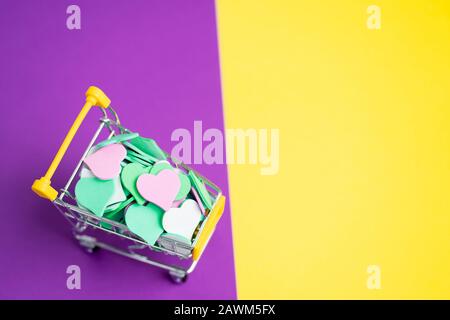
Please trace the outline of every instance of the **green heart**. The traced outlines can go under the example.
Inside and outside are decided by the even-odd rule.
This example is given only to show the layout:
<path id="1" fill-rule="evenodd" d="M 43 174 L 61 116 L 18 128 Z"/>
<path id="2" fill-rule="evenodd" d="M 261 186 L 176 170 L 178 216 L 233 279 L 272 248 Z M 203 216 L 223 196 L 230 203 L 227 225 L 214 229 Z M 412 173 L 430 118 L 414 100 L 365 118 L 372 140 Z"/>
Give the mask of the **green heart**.
<path id="1" fill-rule="evenodd" d="M 125 220 L 126 224 L 130 230 L 137 235 L 145 240 L 149 244 L 153 246 L 159 237 L 164 231 L 162 224 L 162 219 L 164 212 L 161 208 L 151 203 L 147 204 L 149 205 L 143 206 L 136 204 L 131 205 L 127 210 L 125 216 Z"/>
<path id="2" fill-rule="evenodd" d="M 140 137 L 137 137 L 132 140 L 129 141 L 132 145 L 136 147 L 143 152 L 153 157 L 161 160 L 163 159 L 167 159 L 167 157 L 163 151 L 160 148 L 156 142 L 152 139 Z"/>
<path id="3" fill-rule="evenodd" d="M 173 170 L 174 168 L 172 167 L 168 161 L 163 160 L 163 161 L 156 162 L 153 166 L 150 171 L 150 174 L 157 175 L 163 170 L 170 169 L 168 170 Z"/>
<path id="4" fill-rule="evenodd" d="M 149 155 L 132 144 L 126 141 L 122 143 L 127 149 L 128 156 L 129 155 L 138 155 L 141 157 L 140 158 L 144 159 L 152 164 L 160 160 L 150 155 Z"/>
<path id="5" fill-rule="evenodd" d="M 194 172 L 190 170 L 188 174 L 192 184 L 196 190 L 199 196 L 203 203 L 208 209 L 212 209 L 212 201 L 209 192 L 208 192 L 204 183 Z"/>
<path id="6" fill-rule="evenodd" d="M 134 159 L 138 159 L 140 161 L 144 161 L 145 163 L 149 163 L 146 165 L 152 165 L 155 161 L 153 160 L 155 159 L 141 153 L 136 152 L 130 149 L 128 149 L 127 152 L 127 156 Z M 134 160 L 133 162 L 135 162 Z"/>
<path id="7" fill-rule="evenodd" d="M 145 167 L 150 166 L 152 165 L 149 162 L 145 161 L 140 158 L 134 156 L 128 153 L 126 157 L 124 158 L 130 162 L 134 163 L 138 163 Z"/>
<path id="8" fill-rule="evenodd" d="M 131 197 L 125 201 L 121 203 L 118 203 L 118 206 L 114 205 L 115 209 L 109 209 L 113 206 L 109 206 L 102 217 L 113 221 L 120 222 L 123 220 L 124 216 L 125 207 L 135 200 L 133 197 Z M 100 222 L 101 226 L 108 229 L 111 229 L 112 227 L 109 223 L 105 222 Z"/>
<path id="9" fill-rule="evenodd" d="M 176 171 L 179 177 L 181 184 L 180 189 L 175 199 L 176 200 L 181 200 L 185 198 L 187 196 L 191 189 L 191 183 L 188 176 L 178 169 L 174 170 Z"/>
<path id="10" fill-rule="evenodd" d="M 121 180 L 123 185 L 133 196 L 138 204 L 143 205 L 146 201 L 140 194 L 136 187 L 136 182 L 139 176 L 145 173 L 149 173 L 150 169 L 145 167 L 138 163 L 130 163 L 125 166 L 122 170 L 121 175 Z"/>
<path id="11" fill-rule="evenodd" d="M 92 212 L 99 217 L 103 216 L 104 211 L 115 191 L 114 189 L 115 185 L 114 180 L 101 180 L 97 178 L 93 177 L 94 178 L 81 178 L 77 183 L 75 187 L 75 195 L 78 203 Z"/>
<path id="12" fill-rule="evenodd" d="M 139 136 L 139 134 L 137 133 L 125 133 L 127 134 L 122 134 L 113 136 L 110 138 L 106 140 L 104 140 L 100 142 L 95 146 L 95 150 L 97 150 L 105 146 L 116 143 L 121 143 L 121 142 L 133 139 Z"/>

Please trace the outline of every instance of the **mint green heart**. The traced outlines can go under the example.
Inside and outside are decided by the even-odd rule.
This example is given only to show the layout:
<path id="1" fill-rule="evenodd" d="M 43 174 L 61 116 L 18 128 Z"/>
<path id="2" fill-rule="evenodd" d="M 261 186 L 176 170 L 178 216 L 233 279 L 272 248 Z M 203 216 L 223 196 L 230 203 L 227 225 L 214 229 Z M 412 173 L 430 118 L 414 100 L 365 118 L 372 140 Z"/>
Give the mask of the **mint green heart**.
<path id="1" fill-rule="evenodd" d="M 150 166 L 152 165 L 148 162 L 132 155 L 130 154 L 126 154 L 128 155 L 124 158 L 130 162 L 134 163 L 138 163 L 145 167 Z"/>
<path id="2" fill-rule="evenodd" d="M 192 184 L 196 190 L 199 196 L 203 203 L 208 209 L 212 209 L 212 201 L 209 192 L 208 192 L 204 183 L 195 173 L 194 171 L 190 170 L 188 174 Z"/>
<path id="3" fill-rule="evenodd" d="M 174 169 L 177 173 L 181 183 L 180 189 L 175 199 L 176 200 L 181 200 L 185 198 L 187 196 L 191 189 L 191 183 L 188 176 L 178 169 Z"/>
<path id="4" fill-rule="evenodd" d="M 106 140 L 104 140 L 98 143 L 95 147 L 96 151 L 97 150 L 103 147 L 111 144 L 118 143 L 129 140 L 133 139 L 139 136 L 139 134 L 137 133 L 125 133 L 127 134 L 122 134 L 113 136 L 110 138 Z"/>
<path id="5" fill-rule="evenodd" d="M 138 148 L 129 142 L 125 141 L 122 143 L 127 149 L 128 156 L 129 155 L 138 156 L 142 159 L 145 159 L 145 161 L 149 162 L 152 164 L 160 160 L 152 156 L 151 156 Z"/>
<path id="6" fill-rule="evenodd" d="M 115 183 L 114 180 L 101 180 L 97 178 L 93 177 L 94 178 L 81 178 L 77 183 L 75 187 L 75 194 L 77 202 L 82 206 L 86 208 L 92 212 L 99 217 L 103 216 L 103 214 L 110 200 L 114 193 L 114 187 Z"/>
<path id="7" fill-rule="evenodd" d="M 151 203 L 147 204 L 149 205 L 143 206 L 136 204 L 131 205 L 127 210 L 125 214 L 125 220 L 126 224 L 130 230 L 135 234 L 144 239 L 149 245 L 154 245 L 160 236 L 164 231 L 162 224 L 162 218 L 164 214 L 163 210 L 157 206 Z"/>
<path id="8" fill-rule="evenodd" d="M 128 149 L 127 152 L 127 156 L 132 159 L 134 160 L 136 159 L 139 161 L 131 161 L 134 162 L 145 162 L 147 166 L 148 165 L 152 165 L 155 161 L 153 160 L 155 159 L 148 156 L 134 151 L 130 149 Z"/>
<path id="9" fill-rule="evenodd" d="M 150 174 L 157 175 L 163 170 L 170 169 L 168 170 L 172 170 L 174 169 L 170 164 L 170 163 L 164 160 L 165 161 L 160 161 L 155 163 L 151 169 L 150 172 Z"/>
<path id="10" fill-rule="evenodd" d="M 163 151 L 160 148 L 156 142 L 152 139 L 140 137 L 137 137 L 132 140 L 130 140 L 130 144 L 131 144 L 136 147 L 143 152 L 153 157 L 161 160 L 163 159 L 167 159 L 167 157 Z"/>
<path id="11" fill-rule="evenodd" d="M 125 166 L 122 170 L 121 175 L 121 180 L 123 185 L 133 196 L 138 204 L 143 205 L 146 201 L 140 194 L 136 186 L 136 182 L 139 176 L 145 173 L 149 173 L 150 169 L 145 167 L 138 163 L 130 163 Z"/>
<path id="12" fill-rule="evenodd" d="M 113 221 L 120 222 L 122 221 L 124 217 L 125 207 L 135 200 L 133 197 L 131 197 L 125 201 L 121 203 L 118 203 L 118 206 L 115 206 L 115 209 L 111 209 L 110 210 L 111 206 L 107 207 L 103 216 L 103 218 L 106 218 Z M 113 227 L 110 224 L 105 222 L 101 222 L 100 225 L 105 228 L 110 229 Z"/>

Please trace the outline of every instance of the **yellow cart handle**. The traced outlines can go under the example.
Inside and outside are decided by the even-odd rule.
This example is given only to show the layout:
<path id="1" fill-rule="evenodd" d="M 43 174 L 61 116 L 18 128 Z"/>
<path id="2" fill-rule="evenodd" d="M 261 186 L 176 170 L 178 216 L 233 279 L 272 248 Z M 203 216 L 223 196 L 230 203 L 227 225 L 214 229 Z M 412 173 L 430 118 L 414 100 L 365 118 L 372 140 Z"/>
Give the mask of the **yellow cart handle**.
<path id="1" fill-rule="evenodd" d="M 39 179 L 35 180 L 32 186 L 33 191 L 40 196 L 53 202 L 58 197 L 58 193 L 51 185 L 51 179 L 65 154 L 73 138 L 89 111 L 94 106 L 99 106 L 103 108 L 108 108 L 111 102 L 109 98 L 99 88 L 92 86 L 88 88 L 86 95 L 86 101 L 84 105 L 71 127 L 49 167 L 45 175 Z"/>
<path id="2" fill-rule="evenodd" d="M 215 206 L 214 206 L 209 214 L 208 219 L 205 226 L 202 231 L 198 240 L 192 252 L 192 257 L 194 261 L 197 261 L 200 257 L 210 237 L 216 226 L 216 225 L 223 213 L 225 205 L 225 196 L 220 196 Z"/>

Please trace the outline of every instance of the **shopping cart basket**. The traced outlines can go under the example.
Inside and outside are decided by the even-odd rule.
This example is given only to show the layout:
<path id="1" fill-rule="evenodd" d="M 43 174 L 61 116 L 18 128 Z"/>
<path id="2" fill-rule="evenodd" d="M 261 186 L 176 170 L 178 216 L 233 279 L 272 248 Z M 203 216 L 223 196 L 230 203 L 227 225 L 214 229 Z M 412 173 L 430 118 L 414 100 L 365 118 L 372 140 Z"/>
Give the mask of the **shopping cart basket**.
<path id="1" fill-rule="evenodd" d="M 86 91 L 86 102 L 74 122 L 45 175 L 41 178 L 34 181 L 31 189 L 38 195 L 53 202 L 62 214 L 72 225 L 75 239 L 89 252 L 93 252 L 97 248 L 101 248 L 135 260 L 167 270 L 174 281 L 183 282 L 187 279 L 187 275 L 194 270 L 224 210 L 225 198 L 217 186 L 178 160 L 172 158 L 166 152 L 167 160 L 173 166 L 185 172 L 192 171 L 203 181 L 213 201 L 211 210 L 206 210 L 204 219 L 199 225 L 190 245 L 171 236 L 163 233 L 154 245 L 149 244 L 129 230 L 125 224 L 95 215 L 83 207 L 78 205 L 74 195 L 72 183 L 79 173 L 83 165 L 83 161 L 97 141 L 101 133 L 107 130 L 108 138 L 121 134 L 132 133 L 121 125 L 117 114 L 111 106 L 110 100 L 99 88 L 92 86 Z M 100 120 L 100 124 L 93 137 L 65 186 L 59 192 L 51 186 L 51 179 L 77 131 L 89 111 L 94 106 L 100 106 L 104 116 Z M 186 267 L 167 263 L 154 259 L 155 254 L 151 254 L 150 250 L 175 256 L 193 261 Z M 86 234 L 86 231 L 94 229 L 126 240 L 126 246 L 117 246 L 105 241 L 101 241 L 96 237 Z"/>

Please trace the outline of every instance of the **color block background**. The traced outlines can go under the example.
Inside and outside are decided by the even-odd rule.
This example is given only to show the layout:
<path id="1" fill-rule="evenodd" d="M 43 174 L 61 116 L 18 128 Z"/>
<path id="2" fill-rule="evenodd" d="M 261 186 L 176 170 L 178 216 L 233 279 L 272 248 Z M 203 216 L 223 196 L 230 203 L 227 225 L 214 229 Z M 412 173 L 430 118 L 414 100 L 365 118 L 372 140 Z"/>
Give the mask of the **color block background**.
<path id="1" fill-rule="evenodd" d="M 361 1 L 316 1 L 218 0 L 215 9 L 213 1 L 6 1 L 0 1 L 0 84 L 4 154 L 0 167 L 3 226 L 0 238 L 2 253 L 0 260 L 0 298 L 118 298 L 171 299 L 220 298 L 227 299 L 298 298 L 450 298 L 449 141 L 450 7 L 447 1 Z M 171 149 L 170 134 L 175 128 L 192 128 L 194 120 L 202 120 L 204 128 L 223 128 L 216 18 L 218 23 L 225 124 L 227 128 L 280 128 L 280 172 L 273 176 L 261 176 L 258 165 L 229 165 L 231 202 L 196 271 L 185 286 L 173 286 L 163 272 L 103 251 L 93 256 L 83 253 L 72 240 L 68 224 L 49 203 L 34 196 L 29 189 L 33 180 L 43 174 L 59 144 L 83 102 L 83 93 L 90 84 L 97 84 L 109 94 L 125 125 L 158 140 L 165 149 Z M 89 116 L 53 182 L 62 187 L 97 124 L 98 113 Z M 196 165 L 198 170 L 219 184 L 228 195 L 226 166 Z M 69 31 L 66 27 L 66 7 L 72 3 L 82 7 L 82 31 Z M 66 290 L 66 268 L 75 263 L 82 269 L 82 291 Z M 367 7 L 374 4 L 381 8 L 381 30 L 366 29 Z M 381 269 L 381 290 L 367 289 L 367 266 L 378 265 Z M 229 208 L 233 209 L 234 262 Z"/>
<path id="2" fill-rule="evenodd" d="M 170 135 L 177 128 L 192 128 L 194 120 L 202 120 L 204 128 L 212 127 L 222 129 L 223 125 L 214 3 L 210 1 L 22 1 L 1 0 L 0 5 L 0 87 L 2 119 L 2 148 L 0 197 L 2 217 L 0 268 L 0 298 L 47 298 L 70 299 L 78 298 L 123 299 L 137 298 L 142 299 L 232 299 L 236 297 L 229 206 L 195 271 L 185 285 L 179 286 L 172 284 L 164 272 L 154 268 L 101 250 L 92 256 L 84 253 L 72 239 L 69 225 L 51 204 L 33 194 L 30 189 L 33 180 L 43 175 L 64 136 L 84 102 L 84 93 L 90 84 L 96 84 L 108 94 L 124 125 L 146 136 L 154 138 L 167 150 L 171 151 Z M 54 186 L 62 187 L 94 132 L 101 113 L 94 109 L 75 138 L 53 181 Z M 226 166 L 195 165 L 197 169 L 223 188 L 224 194 L 228 195 Z M 77 4 L 81 9 L 81 30 L 70 31 L 66 27 L 66 8 L 71 4 Z M 81 290 L 67 290 L 66 285 L 66 268 L 73 263 L 81 267 Z"/>
<path id="3" fill-rule="evenodd" d="M 256 166 L 229 166 L 238 293 L 239 298 L 450 298 L 450 169 L 450 94 L 450 6 L 448 1 L 349 1 L 316 1 L 218 0 L 219 32 L 226 128 L 280 128 L 280 172 L 274 176 L 261 176 Z M 370 30 L 366 27 L 367 7 L 373 3 L 381 8 L 381 30 Z M 381 290 L 367 290 L 367 265 L 378 265 L 381 269 Z"/>

